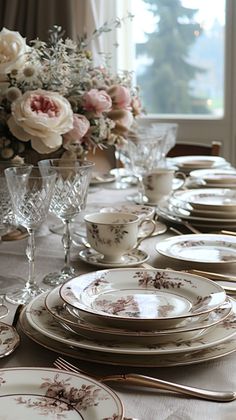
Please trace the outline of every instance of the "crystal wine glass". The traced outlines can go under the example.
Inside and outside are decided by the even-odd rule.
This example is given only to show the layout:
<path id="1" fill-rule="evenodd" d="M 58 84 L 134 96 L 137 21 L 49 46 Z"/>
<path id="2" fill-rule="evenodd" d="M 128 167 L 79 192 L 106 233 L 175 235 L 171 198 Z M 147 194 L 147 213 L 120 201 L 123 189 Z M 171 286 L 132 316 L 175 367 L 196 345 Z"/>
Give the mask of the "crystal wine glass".
<path id="1" fill-rule="evenodd" d="M 14 217 L 13 215 L 11 201 L 7 184 L 6 178 L 4 172 L 7 166 L 0 164 L 0 237 L 7 233 L 15 227 L 13 227 L 14 221 Z"/>
<path id="2" fill-rule="evenodd" d="M 151 131 L 143 128 L 134 133 L 130 136 L 128 140 L 128 149 L 133 173 L 136 177 L 138 181 L 138 196 L 135 197 L 135 199 L 139 204 L 143 204 L 145 200 L 144 192 L 144 188 L 142 179 L 145 174 L 156 167 L 161 159 L 162 153 L 162 144 L 163 136 L 157 136 Z M 133 200 L 134 197 L 128 197 L 128 198 Z"/>
<path id="3" fill-rule="evenodd" d="M 89 161 L 58 159 L 49 159 L 45 160 L 41 160 L 38 164 L 42 171 L 47 170 L 52 167 L 56 170 L 57 174 L 54 192 L 50 207 L 50 211 L 61 219 L 64 225 L 64 233 L 62 237 L 62 241 L 64 249 L 64 266 L 59 273 L 50 273 L 43 279 L 44 283 L 54 286 L 62 283 L 74 276 L 75 271 L 70 263 L 70 257 L 71 237 L 70 226 L 71 220 L 85 208 L 87 197 L 88 188 L 92 174 L 92 170 L 94 166 L 94 162 Z"/>
<path id="4" fill-rule="evenodd" d="M 27 229 L 29 235 L 28 240 L 28 245 L 26 251 L 29 267 L 28 278 L 24 287 L 17 290 L 11 291 L 6 294 L 6 300 L 12 303 L 20 304 L 21 303 L 26 303 L 43 291 L 35 281 L 34 267 L 35 255 L 35 230 L 40 226 L 47 216 L 56 178 L 56 173 L 54 169 L 50 167 L 44 169 L 43 175 L 38 167 L 26 166 L 11 167 L 6 169 L 5 173 L 11 198 L 14 215 L 17 223 L 21 225 Z"/>

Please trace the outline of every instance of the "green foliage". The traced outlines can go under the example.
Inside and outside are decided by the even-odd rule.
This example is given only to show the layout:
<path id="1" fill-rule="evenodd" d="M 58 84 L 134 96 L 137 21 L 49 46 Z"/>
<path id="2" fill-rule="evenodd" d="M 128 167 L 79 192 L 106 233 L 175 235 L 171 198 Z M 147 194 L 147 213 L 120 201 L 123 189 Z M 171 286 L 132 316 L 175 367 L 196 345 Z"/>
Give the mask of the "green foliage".
<path id="1" fill-rule="evenodd" d="M 205 70 L 197 66 L 192 65 L 188 62 L 189 54 L 189 50 L 196 40 L 196 33 L 199 37 L 203 31 L 200 25 L 194 21 L 194 16 L 197 10 L 183 7 L 180 0 L 143 0 L 148 4 L 148 8 L 153 14 L 156 23 L 156 27 L 154 32 L 146 34 L 147 42 L 137 45 L 137 56 L 144 56 L 149 58 L 150 63 L 146 65 L 144 72 L 137 77 L 137 81 L 143 92 L 143 100 L 146 111 L 154 113 L 182 113 L 186 114 L 199 113 L 208 113 L 208 109 L 203 98 L 194 97 L 191 93 L 190 82 L 195 78 L 198 73 L 205 72 Z"/>

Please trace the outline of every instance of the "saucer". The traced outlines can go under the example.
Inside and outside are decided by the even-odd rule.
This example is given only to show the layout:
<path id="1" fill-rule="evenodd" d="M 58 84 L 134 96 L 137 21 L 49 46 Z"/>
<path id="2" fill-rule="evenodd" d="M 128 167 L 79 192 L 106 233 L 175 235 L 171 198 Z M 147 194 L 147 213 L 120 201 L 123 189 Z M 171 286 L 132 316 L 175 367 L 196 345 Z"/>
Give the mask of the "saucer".
<path id="1" fill-rule="evenodd" d="M 114 174 L 108 173 L 100 173 L 98 172 L 93 174 L 90 183 L 90 185 L 99 185 L 105 183 L 109 183 L 114 182 L 116 178 Z"/>
<path id="2" fill-rule="evenodd" d="M 126 253 L 122 256 L 123 261 L 119 263 L 119 262 L 110 263 L 103 261 L 103 255 L 99 253 L 92 249 L 84 249 L 79 252 L 79 258 L 87 263 L 97 266 L 106 267 L 130 267 L 139 265 L 145 262 L 149 259 L 149 255 L 145 252 L 140 249 L 134 249 Z"/>

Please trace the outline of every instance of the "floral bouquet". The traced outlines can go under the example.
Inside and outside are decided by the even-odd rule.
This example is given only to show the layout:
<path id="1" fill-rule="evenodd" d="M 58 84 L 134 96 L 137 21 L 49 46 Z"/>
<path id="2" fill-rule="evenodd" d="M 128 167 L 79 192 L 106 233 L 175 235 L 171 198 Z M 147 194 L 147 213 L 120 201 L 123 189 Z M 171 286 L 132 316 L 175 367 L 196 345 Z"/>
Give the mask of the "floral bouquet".
<path id="1" fill-rule="evenodd" d="M 124 72 L 120 75 L 112 75 L 107 67 L 94 67 L 91 53 L 82 41 L 74 42 L 70 39 L 63 40 L 61 28 L 56 26 L 49 33 L 48 42 L 43 42 L 38 39 L 31 41 L 29 46 L 19 32 L 11 31 L 5 28 L 0 31 L 0 160 L 10 160 L 17 156 L 22 156 L 27 161 L 31 161 L 32 154 L 37 160 L 50 155 L 68 158 L 83 158 L 90 149 L 105 148 L 109 145 L 122 145 L 133 122 L 134 117 L 141 113 L 141 106 L 137 88 L 132 87 L 131 73 Z"/>

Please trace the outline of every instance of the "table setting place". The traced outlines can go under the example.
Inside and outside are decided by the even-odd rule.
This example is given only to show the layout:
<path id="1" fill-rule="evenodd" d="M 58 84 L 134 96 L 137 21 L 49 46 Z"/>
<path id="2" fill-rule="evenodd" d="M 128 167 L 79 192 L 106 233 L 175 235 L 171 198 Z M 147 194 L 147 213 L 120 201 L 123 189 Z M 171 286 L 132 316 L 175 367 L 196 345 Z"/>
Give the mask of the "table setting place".
<path id="1" fill-rule="evenodd" d="M 149 163 L 149 170 L 125 170 L 124 176 L 118 171 L 96 174 L 93 161 L 44 159 L 37 165 L 4 165 L 1 174 L 1 234 L 0 367 L 0 391 L 1 415 L 10 420 L 17 418 L 82 418 L 86 420 L 207 419 L 233 419 L 236 406 L 236 378 L 233 367 L 236 353 L 236 278 L 234 269 L 236 261 L 236 191 L 234 186 L 236 173 L 223 158 L 194 157 L 169 158 L 164 166 Z M 27 235 L 20 240 L 4 240 L 6 236 L 18 228 L 24 229 Z"/>

